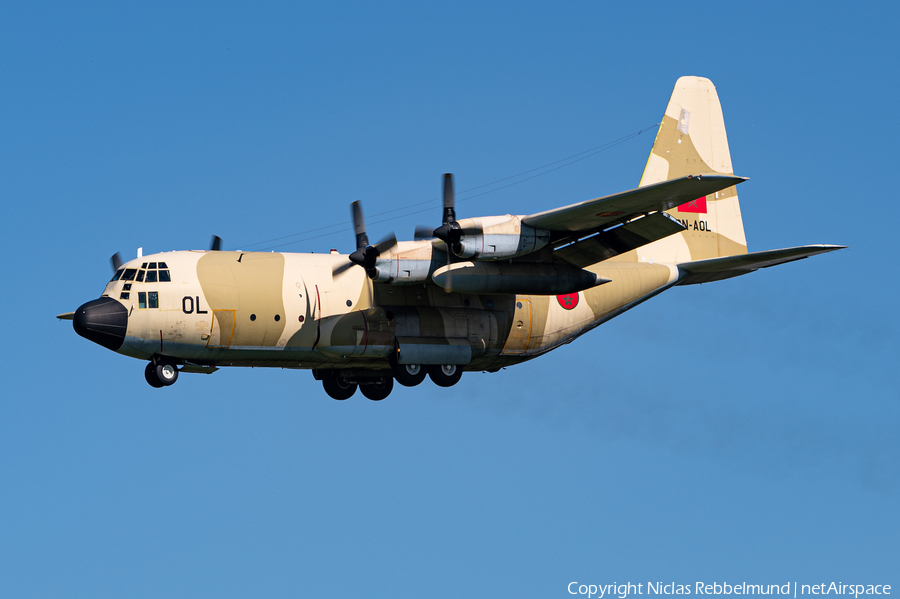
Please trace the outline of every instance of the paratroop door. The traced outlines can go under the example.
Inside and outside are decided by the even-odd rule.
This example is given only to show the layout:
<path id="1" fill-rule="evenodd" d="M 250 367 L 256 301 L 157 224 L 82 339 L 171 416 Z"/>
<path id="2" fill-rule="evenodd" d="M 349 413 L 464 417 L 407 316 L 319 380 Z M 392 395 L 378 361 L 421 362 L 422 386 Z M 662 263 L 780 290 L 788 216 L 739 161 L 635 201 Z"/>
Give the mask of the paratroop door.
<path id="1" fill-rule="evenodd" d="M 235 310 L 214 310 L 214 315 L 209 340 L 208 338 L 207 348 L 227 348 L 230 344 L 234 333 L 235 315 Z"/>
<path id="2" fill-rule="evenodd" d="M 523 354 L 527 349 L 531 331 L 531 301 L 527 299 L 516 299 L 512 319 L 512 324 L 508 338 L 502 352 L 504 354 Z"/>

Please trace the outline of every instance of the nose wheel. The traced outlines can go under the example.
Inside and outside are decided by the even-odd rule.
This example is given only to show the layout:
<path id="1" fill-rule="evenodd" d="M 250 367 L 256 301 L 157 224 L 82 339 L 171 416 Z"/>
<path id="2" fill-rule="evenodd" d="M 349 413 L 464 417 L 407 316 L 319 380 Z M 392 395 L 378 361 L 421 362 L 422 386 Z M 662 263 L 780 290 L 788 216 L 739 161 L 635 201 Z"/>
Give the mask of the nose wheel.
<path id="1" fill-rule="evenodd" d="M 145 379 L 151 387 L 160 388 L 174 384 L 178 377 L 178 370 L 175 364 L 166 360 L 159 360 L 155 363 L 149 362 L 145 368 Z"/>

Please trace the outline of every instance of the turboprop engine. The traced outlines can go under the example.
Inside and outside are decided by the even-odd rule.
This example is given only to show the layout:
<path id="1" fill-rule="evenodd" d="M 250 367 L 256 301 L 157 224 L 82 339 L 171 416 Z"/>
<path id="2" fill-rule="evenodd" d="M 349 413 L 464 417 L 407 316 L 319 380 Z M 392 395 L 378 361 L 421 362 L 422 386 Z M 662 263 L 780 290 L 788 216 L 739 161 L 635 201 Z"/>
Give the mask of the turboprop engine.
<path id="1" fill-rule="evenodd" d="M 472 258 L 480 260 L 494 260 L 507 259 L 529 254 L 546 246 L 550 240 L 550 232 L 537 229 L 522 224 L 519 216 L 505 215 L 498 216 L 462 219 L 458 223 L 462 233 L 458 243 L 451 246 L 455 255 L 462 258 Z"/>
<path id="2" fill-rule="evenodd" d="M 415 241 L 411 242 L 398 242 L 389 254 L 383 255 L 376 260 L 374 268 L 370 272 L 370 276 L 375 282 L 397 284 L 410 284 L 427 282 L 434 271 L 440 264 L 432 262 L 435 258 L 432 244 L 427 241 Z"/>

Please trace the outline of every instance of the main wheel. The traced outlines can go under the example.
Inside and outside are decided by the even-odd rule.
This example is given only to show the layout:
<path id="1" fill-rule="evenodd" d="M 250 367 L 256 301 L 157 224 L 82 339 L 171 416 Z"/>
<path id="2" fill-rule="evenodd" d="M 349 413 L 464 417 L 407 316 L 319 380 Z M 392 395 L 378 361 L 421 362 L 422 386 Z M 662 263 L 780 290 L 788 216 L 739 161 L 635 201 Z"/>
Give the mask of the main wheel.
<path id="1" fill-rule="evenodd" d="M 353 396 L 357 389 L 357 384 L 346 382 L 338 375 L 332 374 L 322 379 L 323 386 L 326 393 L 332 398 L 336 400 L 346 400 Z"/>
<path id="2" fill-rule="evenodd" d="M 390 375 L 386 375 L 376 383 L 372 384 L 361 385 L 360 389 L 363 395 L 369 399 L 375 401 L 380 401 L 389 396 L 393 388 L 393 379 Z"/>
<path id="3" fill-rule="evenodd" d="M 178 370 L 174 363 L 164 360 L 159 360 L 154 367 L 156 378 L 158 379 L 162 386 L 168 386 L 174 384 L 178 377 Z"/>
<path id="4" fill-rule="evenodd" d="M 394 377 L 399 384 L 408 387 L 412 387 L 421 383 L 425 378 L 427 374 L 426 368 L 420 365 L 402 364 L 397 364 L 393 359 L 391 365 Z"/>
<path id="5" fill-rule="evenodd" d="M 158 388 L 162 388 L 164 385 L 158 378 L 156 374 L 156 366 L 150 361 L 145 368 L 145 378 L 147 382 L 151 387 Z"/>
<path id="6" fill-rule="evenodd" d="M 435 384 L 442 387 L 450 387 L 456 384 L 460 379 L 462 375 L 462 368 L 458 365 L 433 365 L 428 367 L 428 375 Z"/>

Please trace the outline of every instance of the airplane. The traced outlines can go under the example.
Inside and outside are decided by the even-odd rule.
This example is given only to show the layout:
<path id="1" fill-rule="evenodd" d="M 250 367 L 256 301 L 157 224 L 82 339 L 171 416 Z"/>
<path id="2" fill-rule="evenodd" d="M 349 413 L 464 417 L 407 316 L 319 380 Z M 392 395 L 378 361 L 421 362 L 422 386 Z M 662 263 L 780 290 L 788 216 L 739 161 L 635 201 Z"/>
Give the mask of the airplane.
<path id="1" fill-rule="evenodd" d="M 274 367 L 310 370 L 332 399 L 347 400 L 358 390 L 371 401 L 387 398 L 395 383 L 415 387 L 428 376 L 440 388 L 455 385 L 466 371 L 494 372 L 544 355 L 672 287 L 717 281 L 844 248 L 837 245 L 812 245 L 748 253 L 736 187 L 748 179 L 734 175 L 720 103 L 712 81 L 699 77 L 680 77 L 674 86 L 638 188 L 533 214 L 456 218 L 452 175 L 445 174 L 441 226 L 417 228 L 413 241 L 397 241 L 393 234 L 373 245 L 369 242 L 359 201 L 351 204 L 357 249 L 348 255 L 333 250 L 327 254 L 224 251 L 217 236 L 207 251 L 178 251 L 140 256 L 123 264 L 117 253 L 111 258 L 114 274 L 99 297 L 58 318 L 73 321 L 74 332 L 115 352 L 146 361 L 145 379 L 155 389 L 174 384 L 180 373 L 212 373 L 223 367 Z"/>

